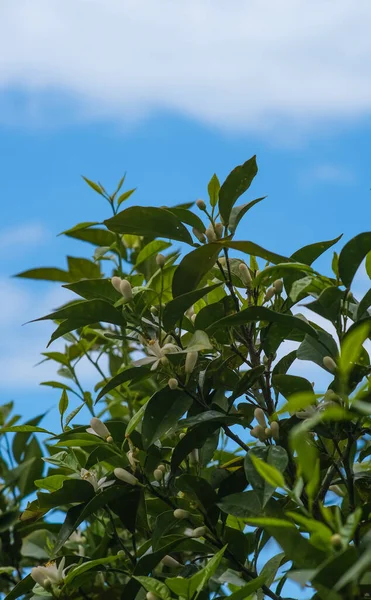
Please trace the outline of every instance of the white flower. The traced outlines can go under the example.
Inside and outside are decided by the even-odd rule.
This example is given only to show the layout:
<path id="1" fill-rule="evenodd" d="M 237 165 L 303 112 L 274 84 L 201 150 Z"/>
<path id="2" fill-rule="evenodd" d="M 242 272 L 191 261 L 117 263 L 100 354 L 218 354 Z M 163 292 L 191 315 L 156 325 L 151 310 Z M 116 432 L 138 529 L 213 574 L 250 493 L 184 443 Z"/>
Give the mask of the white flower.
<path id="1" fill-rule="evenodd" d="M 133 363 L 136 366 L 141 366 L 147 364 L 152 364 L 151 371 L 156 370 L 160 363 L 167 360 L 166 355 L 169 354 L 175 354 L 181 350 L 178 346 L 172 343 L 166 343 L 161 347 L 158 340 L 150 340 L 147 344 L 146 342 L 148 353 L 151 355 L 144 358 L 138 360 Z"/>
<path id="2" fill-rule="evenodd" d="M 135 472 L 137 464 L 140 462 L 139 460 L 135 458 L 135 452 L 131 450 L 127 452 L 127 455 L 129 463 L 133 470 Z"/>
<path id="3" fill-rule="evenodd" d="M 91 427 L 86 430 L 89 433 L 97 436 L 103 438 L 101 439 L 107 440 L 111 435 L 107 427 L 106 426 L 99 418 L 93 417 L 90 422 Z"/>
<path id="4" fill-rule="evenodd" d="M 304 420 L 305 419 L 313 417 L 317 411 L 317 407 L 314 405 L 310 405 L 303 410 L 302 410 L 295 413 L 297 418 Z"/>
<path id="5" fill-rule="evenodd" d="M 115 481 L 106 481 L 107 477 L 98 478 L 96 474 L 90 471 L 83 468 L 80 473 L 81 479 L 88 481 L 93 487 L 95 492 L 101 491 L 103 489 L 113 484 Z"/>
<path id="6" fill-rule="evenodd" d="M 193 370 L 197 362 L 198 356 L 198 352 L 196 351 L 190 351 L 192 352 L 187 352 L 186 356 L 185 365 L 185 372 L 188 374 L 192 373 Z"/>
<path id="7" fill-rule="evenodd" d="M 32 568 L 31 572 L 31 576 L 34 581 L 46 590 L 51 585 L 55 584 L 59 584 L 63 582 L 65 575 L 65 571 L 64 567 L 65 563 L 65 557 L 63 557 L 59 563 L 58 568 L 55 561 L 48 563 L 44 566 L 40 566 Z"/>

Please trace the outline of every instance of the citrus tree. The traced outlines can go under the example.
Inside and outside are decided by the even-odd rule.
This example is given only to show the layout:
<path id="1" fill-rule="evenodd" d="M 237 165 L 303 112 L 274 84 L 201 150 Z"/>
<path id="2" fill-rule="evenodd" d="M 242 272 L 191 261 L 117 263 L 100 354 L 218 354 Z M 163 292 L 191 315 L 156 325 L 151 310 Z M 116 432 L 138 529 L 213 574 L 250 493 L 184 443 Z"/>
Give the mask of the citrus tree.
<path id="1" fill-rule="evenodd" d="M 136 600 L 281 599 L 290 596 L 290 580 L 300 584 L 308 597 L 333 600 L 366 598 L 371 592 L 371 549 L 370 526 L 371 496 L 370 455 L 371 371 L 369 353 L 371 289 L 358 301 L 351 292 L 353 278 L 364 257 L 370 265 L 371 233 L 359 234 L 334 255 L 325 276 L 311 265 L 341 238 L 307 245 L 288 257 L 236 237 L 241 220 L 261 198 L 237 204 L 258 172 L 254 156 L 231 172 L 221 186 L 215 174 L 208 185 L 209 200 L 167 207 L 126 206 L 135 190 L 122 191 L 123 178 L 114 193 L 87 179 L 88 185 L 108 203 L 112 214 L 102 223 L 84 222 L 63 233 L 94 246 L 93 260 L 68 256 L 68 269 L 39 268 L 20 273 L 19 277 L 59 281 L 71 292 L 71 301 L 45 317 L 56 325 L 43 359 L 57 363 L 58 378 L 41 384 L 60 390 L 59 418 L 50 431 L 43 428 L 40 416 L 22 425 L 11 404 L 1 406 L 0 589 L 6 599 L 33 598 Z M 319 389 L 307 379 L 289 372 L 303 360 L 330 374 L 328 389 Z M 84 389 L 79 377 L 80 363 L 89 361 L 97 374 L 94 389 Z"/>

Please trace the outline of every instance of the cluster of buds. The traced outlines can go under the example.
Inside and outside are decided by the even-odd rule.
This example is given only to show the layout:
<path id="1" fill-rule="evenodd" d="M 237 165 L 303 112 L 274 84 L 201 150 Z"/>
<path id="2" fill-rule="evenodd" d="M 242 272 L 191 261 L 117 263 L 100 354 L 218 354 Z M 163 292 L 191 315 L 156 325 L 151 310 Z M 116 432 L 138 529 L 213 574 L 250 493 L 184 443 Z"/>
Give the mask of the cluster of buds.
<path id="1" fill-rule="evenodd" d="M 184 532 L 187 537 L 196 538 L 204 537 L 206 533 L 206 528 L 205 526 L 201 526 L 194 529 L 188 528 Z"/>
<path id="2" fill-rule="evenodd" d="M 108 429 L 104 423 L 97 417 L 93 417 L 90 421 L 90 427 L 86 431 L 91 434 L 95 435 L 105 440 L 106 442 L 111 443 L 114 441 Z"/>
<path id="3" fill-rule="evenodd" d="M 264 298 L 264 303 L 267 302 L 272 299 L 275 295 L 279 295 L 282 293 L 283 289 L 283 281 L 281 280 L 276 280 L 271 287 L 267 290 L 265 295 Z"/>
<path id="4" fill-rule="evenodd" d="M 266 441 L 268 438 L 272 438 L 277 442 L 279 438 L 279 424 L 277 421 L 273 421 L 268 425 L 266 421 L 264 411 L 260 408 L 256 408 L 254 412 L 254 416 L 258 423 L 250 432 L 251 436 L 257 439 L 262 442 Z"/>
<path id="5" fill-rule="evenodd" d="M 111 278 L 111 282 L 113 286 L 123 297 L 126 301 L 130 301 L 132 299 L 133 295 L 132 291 L 132 287 L 129 281 L 125 279 L 121 279 L 120 277 L 115 276 Z"/>
<path id="6" fill-rule="evenodd" d="M 164 478 L 166 470 L 166 468 L 164 464 L 159 464 L 157 468 L 154 470 L 153 474 L 154 478 L 157 482 L 161 482 Z"/>

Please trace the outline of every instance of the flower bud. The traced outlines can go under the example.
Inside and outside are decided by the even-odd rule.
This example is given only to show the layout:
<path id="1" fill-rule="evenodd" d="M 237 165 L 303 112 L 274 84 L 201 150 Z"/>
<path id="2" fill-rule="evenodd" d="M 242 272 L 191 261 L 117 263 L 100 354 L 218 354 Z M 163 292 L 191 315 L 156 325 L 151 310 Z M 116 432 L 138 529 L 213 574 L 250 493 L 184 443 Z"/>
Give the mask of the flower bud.
<path id="1" fill-rule="evenodd" d="M 333 534 L 330 539 L 332 546 L 336 549 L 340 549 L 342 546 L 342 540 L 341 536 L 337 533 L 335 534 Z"/>
<path id="2" fill-rule="evenodd" d="M 202 526 L 193 530 L 193 537 L 197 538 L 202 537 L 205 535 L 206 531 L 206 527 Z"/>
<path id="3" fill-rule="evenodd" d="M 114 475 L 120 480 L 133 486 L 138 484 L 138 479 L 133 475 L 126 470 L 122 468 L 115 468 L 114 471 Z"/>
<path id="4" fill-rule="evenodd" d="M 267 302 L 272 299 L 276 292 L 274 287 L 272 287 L 267 290 L 267 291 L 264 298 L 264 302 Z"/>
<path id="5" fill-rule="evenodd" d="M 98 571 L 95 578 L 95 585 L 100 587 L 105 585 L 105 580 L 104 575 L 102 571 Z"/>
<path id="6" fill-rule="evenodd" d="M 147 592 L 146 596 L 146 600 L 160 600 L 158 596 L 152 592 L 148 591 L 150 592 Z"/>
<path id="7" fill-rule="evenodd" d="M 174 517 L 177 519 L 187 519 L 190 515 L 191 514 L 187 511 L 182 509 L 175 509 L 173 513 Z"/>
<path id="8" fill-rule="evenodd" d="M 155 306 L 151 306 L 150 311 L 153 316 L 157 316 L 159 313 L 159 311 L 157 307 Z"/>
<path id="9" fill-rule="evenodd" d="M 110 436 L 110 432 L 106 426 L 99 418 L 95 417 L 94 417 L 90 420 L 90 424 L 91 428 L 96 435 L 106 440 Z"/>
<path id="10" fill-rule="evenodd" d="M 113 437 L 110 435 L 109 435 L 106 440 L 107 443 L 113 443 Z"/>
<path id="11" fill-rule="evenodd" d="M 166 470 L 166 466 L 163 464 L 159 464 L 157 468 L 157 469 L 162 471 L 164 474 Z"/>
<path id="12" fill-rule="evenodd" d="M 256 408 L 254 412 L 254 416 L 260 426 L 264 429 L 267 427 L 266 423 L 264 411 L 260 408 Z"/>
<path id="13" fill-rule="evenodd" d="M 174 390 L 178 388 L 178 382 L 176 378 L 170 378 L 168 381 L 168 385 L 171 390 Z"/>
<path id="14" fill-rule="evenodd" d="M 260 425 L 256 425 L 250 432 L 251 436 L 260 440 L 260 441 L 264 441 L 266 440 L 265 431 Z"/>
<path id="15" fill-rule="evenodd" d="M 163 254 L 158 254 L 156 257 L 156 264 L 162 269 L 164 267 L 166 260 L 166 259 Z"/>
<path id="16" fill-rule="evenodd" d="M 216 235 L 214 230 L 212 226 L 211 225 L 205 230 L 205 234 L 207 238 L 208 242 L 213 242 L 217 240 Z"/>
<path id="17" fill-rule="evenodd" d="M 283 290 L 283 281 L 279 279 L 275 281 L 274 280 L 273 286 L 275 290 L 276 294 L 281 294 Z"/>
<path id="18" fill-rule="evenodd" d="M 163 565 L 164 565 L 171 568 L 172 567 L 178 567 L 183 566 L 177 560 L 172 557 L 168 555 L 165 555 L 161 561 Z"/>
<path id="19" fill-rule="evenodd" d="M 265 435 L 267 438 L 272 437 L 272 431 L 270 427 L 266 427 L 264 431 Z"/>
<path id="20" fill-rule="evenodd" d="M 159 470 L 158 468 L 154 470 L 153 475 L 155 479 L 157 482 L 161 482 L 164 476 L 164 472 L 160 469 Z"/>
<path id="21" fill-rule="evenodd" d="M 193 227 L 192 230 L 193 233 L 200 243 L 204 244 L 206 242 L 206 238 L 204 234 L 205 233 L 200 232 L 197 228 Z"/>
<path id="22" fill-rule="evenodd" d="M 160 363 L 164 366 L 165 366 L 169 364 L 169 360 L 168 359 L 166 356 L 162 356 L 161 360 L 160 358 Z"/>
<path id="23" fill-rule="evenodd" d="M 124 551 L 123 550 L 119 550 L 117 553 L 117 556 L 121 558 L 126 558 L 126 555 Z"/>
<path id="24" fill-rule="evenodd" d="M 323 364 L 326 369 L 332 373 L 335 373 L 337 367 L 335 361 L 329 356 L 325 356 L 323 359 Z"/>
<path id="25" fill-rule="evenodd" d="M 270 423 L 270 427 L 272 434 L 273 439 L 277 442 L 279 439 L 279 424 L 277 421 L 273 421 Z"/>
<path id="26" fill-rule="evenodd" d="M 215 230 L 216 236 L 219 240 L 222 236 L 223 234 L 223 224 L 219 222 L 215 224 Z"/>
<path id="27" fill-rule="evenodd" d="M 337 485 L 330 485 L 328 489 L 332 492 L 341 497 L 344 497 L 345 495 L 341 488 Z"/>
<path id="28" fill-rule="evenodd" d="M 198 199 L 197 201 L 196 199 L 196 204 L 199 209 L 203 211 L 206 209 L 206 205 L 204 201 L 202 199 Z"/>
<path id="29" fill-rule="evenodd" d="M 188 374 L 192 373 L 197 362 L 198 356 L 198 352 L 196 351 L 191 351 L 193 352 L 189 352 L 186 354 L 185 367 L 185 372 Z"/>
<path id="30" fill-rule="evenodd" d="M 194 324 L 197 317 L 197 314 L 193 314 L 191 317 L 191 322 Z"/>
<path id="31" fill-rule="evenodd" d="M 252 280 L 251 276 L 250 271 L 246 264 L 241 262 L 239 265 L 239 270 L 241 279 L 246 286 L 250 286 Z"/>
<path id="32" fill-rule="evenodd" d="M 120 291 L 125 300 L 127 301 L 131 300 L 133 296 L 132 292 L 132 288 L 130 282 L 125 279 L 121 281 L 120 286 Z"/>
<path id="33" fill-rule="evenodd" d="M 121 279 L 120 277 L 115 276 L 111 278 L 111 283 L 116 290 L 120 293 L 121 293 L 120 289 Z"/>
<path id="34" fill-rule="evenodd" d="M 182 440 L 186 435 L 186 433 L 182 432 L 179 434 L 179 439 Z"/>

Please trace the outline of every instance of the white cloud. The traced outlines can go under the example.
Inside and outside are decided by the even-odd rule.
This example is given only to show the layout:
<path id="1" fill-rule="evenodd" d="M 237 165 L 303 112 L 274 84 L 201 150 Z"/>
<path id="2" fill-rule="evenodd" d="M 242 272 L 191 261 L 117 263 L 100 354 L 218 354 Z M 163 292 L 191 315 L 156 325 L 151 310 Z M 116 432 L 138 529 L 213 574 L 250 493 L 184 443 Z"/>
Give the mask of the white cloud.
<path id="1" fill-rule="evenodd" d="M 314 167 L 305 172 L 302 176 L 302 181 L 307 184 L 320 183 L 325 183 L 341 185 L 348 184 L 352 184 L 356 179 L 355 174 L 347 167 L 341 165 L 331 164 L 322 164 Z"/>
<path id="2" fill-rule="evenodd" d="M 4 251 L 11 248 L 13 253 L 19 251 L 21 247 L 40 244 L 47 239 L 48 233 L 44 226 L 40 223 L 35 222 L 33 223 L 27 223 L 6 228 L 0 230 L 0 251 Z"/>
<path id="3" fill-rule="evenodd" d="M 182 3 L 165 0 L 84 0 L 3 0 L 0 9 L 0 85 L 4 91 L 0 99 L 6 122 L 31 118 L 33 123 L 43 120 L 50 107 L 58 111 L 67 100 L 69 119 L 119 118 L 129 123 L 158 111 L 169 111 L 182 114 L 224 129 L 245 130 L 269 133 L 273 130 L 284 132 L 289 138 L 303 130 L 312 131 L 318 126 L 349 122 L 369 115 L 371 107 L 371 38 L 369 31 L 371 4 L 368 0 L 339 0 L 335 3 L 329 0 L 236 0 L 231 3 L 224 0 L 192 0 Z M 21 92 L 21 102 L 14 102 L 14 93 Z"/>

